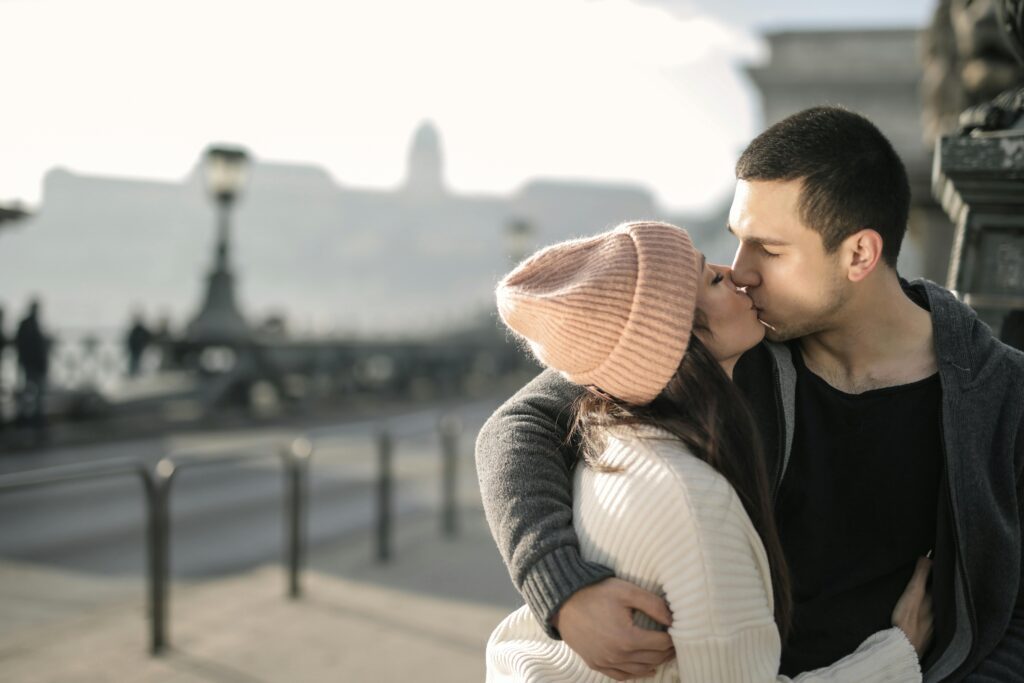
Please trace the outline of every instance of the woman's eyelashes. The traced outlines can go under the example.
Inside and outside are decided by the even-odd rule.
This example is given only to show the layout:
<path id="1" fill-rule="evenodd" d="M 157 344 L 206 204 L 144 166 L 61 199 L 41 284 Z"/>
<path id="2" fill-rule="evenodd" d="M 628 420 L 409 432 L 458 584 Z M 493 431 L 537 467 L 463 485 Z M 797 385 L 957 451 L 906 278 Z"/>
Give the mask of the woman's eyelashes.
<path id="1" fill-rule="evenodd" d="M 721 274 L 716 272 L 713 279 L 711 284 L 713 285 L 717 284 L 723 280 L 725 276 Z"/>

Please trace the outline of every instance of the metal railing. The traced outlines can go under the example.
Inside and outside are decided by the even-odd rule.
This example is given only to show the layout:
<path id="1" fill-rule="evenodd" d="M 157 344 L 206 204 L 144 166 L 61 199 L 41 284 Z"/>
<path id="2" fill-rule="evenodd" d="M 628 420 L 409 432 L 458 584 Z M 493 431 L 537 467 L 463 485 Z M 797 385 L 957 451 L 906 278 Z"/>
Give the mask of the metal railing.
<path id="1" fill-rule="evenodd" d="M 301 572 L 306 563 L 309 473 L 314 447 L 309 439 L 301 436 L 273 454 L 253 455 L 247 452 L 178 451 L 162 458 L 151 468 L 138 458 L 116 459 L 85 464 L 66 465 L 0 476 L 0 493 L 83 481 L 135 475 L 139 477 L 145 494 L 148 615 L 150 623 L 150 651 L 154 656 L 163 653 L 168 647 L 168 608 L 170 573 L 170 541 L 171 531 L 170 504 L 171 486 L 177 474 L 185 469 L 221 465 L 244 464 L 272 457 L 281 458 L 285 482 L 284 509 L 286 519 L 284 552 L 288 569 L 288 594 L 293 600 L 301 596 Z M 393 521 L 393 448 L 395 439 L 389 429 L 377 432 L 376 558 L 382 562 L 390 561 Z M 456 416 L 445 416 L 438 424 L 442 455 L 441 528 L 444 535 L 453 536 L 457 533 L 456 475 L 457 469 L 457 445 L 462 425 Z"/>

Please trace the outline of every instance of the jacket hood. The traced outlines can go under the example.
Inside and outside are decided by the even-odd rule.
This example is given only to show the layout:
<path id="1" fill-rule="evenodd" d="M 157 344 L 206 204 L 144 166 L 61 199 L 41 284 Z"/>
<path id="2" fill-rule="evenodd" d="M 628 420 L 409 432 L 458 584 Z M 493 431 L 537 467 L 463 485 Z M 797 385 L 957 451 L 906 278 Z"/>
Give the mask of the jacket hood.
<path id="1" fill-rule="evenodd" d="M 911 282 L 901 281 L 908 296 L 931 312 L 933 324 L 934 346 L 938 362 L 943 370 L 956 376 L 961 387 L 967 390 L 996 370 L 1006 361 L 1009 347 L 999 342 L 989 326 L 979 319 L 975 311 L 955 297 L 951 292 L 931 281 L 920 279 Z"/>

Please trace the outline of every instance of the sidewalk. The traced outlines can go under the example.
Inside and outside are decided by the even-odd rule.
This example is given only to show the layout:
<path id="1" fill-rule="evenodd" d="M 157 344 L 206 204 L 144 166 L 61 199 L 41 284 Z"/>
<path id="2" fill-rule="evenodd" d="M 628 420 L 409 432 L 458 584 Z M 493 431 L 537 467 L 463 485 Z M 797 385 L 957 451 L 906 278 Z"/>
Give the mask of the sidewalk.
<path id="1" fill-rule="evenodd" d="M 521 602 L 513 588 L 477 506 L 461 510 L 458 538 L 442 539 L 436 515 L 397 521 L 392 562 L 381 565 L 372 560 L 372 536 L 364 531 L 339 544 L 314 551 L 304 579 L 304 597 L 296 602 L 285 598 L 285 571 L 271 564 L 245 574 L 185 584 L 173 582 L 170 601 L 170 653 L 154 659 L 147 651 L 148 627 L 140 581 L 112 588 L 106 579 L 76 575 L 0 561 L 0 613 L 7 625 L 0 629 L 0 681 L 37 682 L 143 681 L 147 682 L 382 681 L 482 681 L 484 672 L 484 647 L 492 627 Z"/>

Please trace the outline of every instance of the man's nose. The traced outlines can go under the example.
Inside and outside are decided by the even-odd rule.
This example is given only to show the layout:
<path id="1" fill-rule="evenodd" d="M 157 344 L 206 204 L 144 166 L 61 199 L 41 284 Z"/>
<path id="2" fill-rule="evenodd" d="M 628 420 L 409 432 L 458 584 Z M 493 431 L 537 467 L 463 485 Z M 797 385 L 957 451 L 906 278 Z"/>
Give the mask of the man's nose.
<path id="1" fill-rule="evenodd" d="M 741 289 L 742 285 L 738 284 L 735 279 L 735 274 L 732 268 L 728 267 L 723 267 L 723 274 L 727 281 L 735 288 L 738 293 L 742 293 Z"/>
<path id="2" fill-rule="evenodd" d="M 748 250 L 741 245 L 737 250 L 731 270 L 731 277 L 736 286 L 744 288 L 751 287 L 757 287 L 760 283 L 760 277 L 749 256 Z"/>

